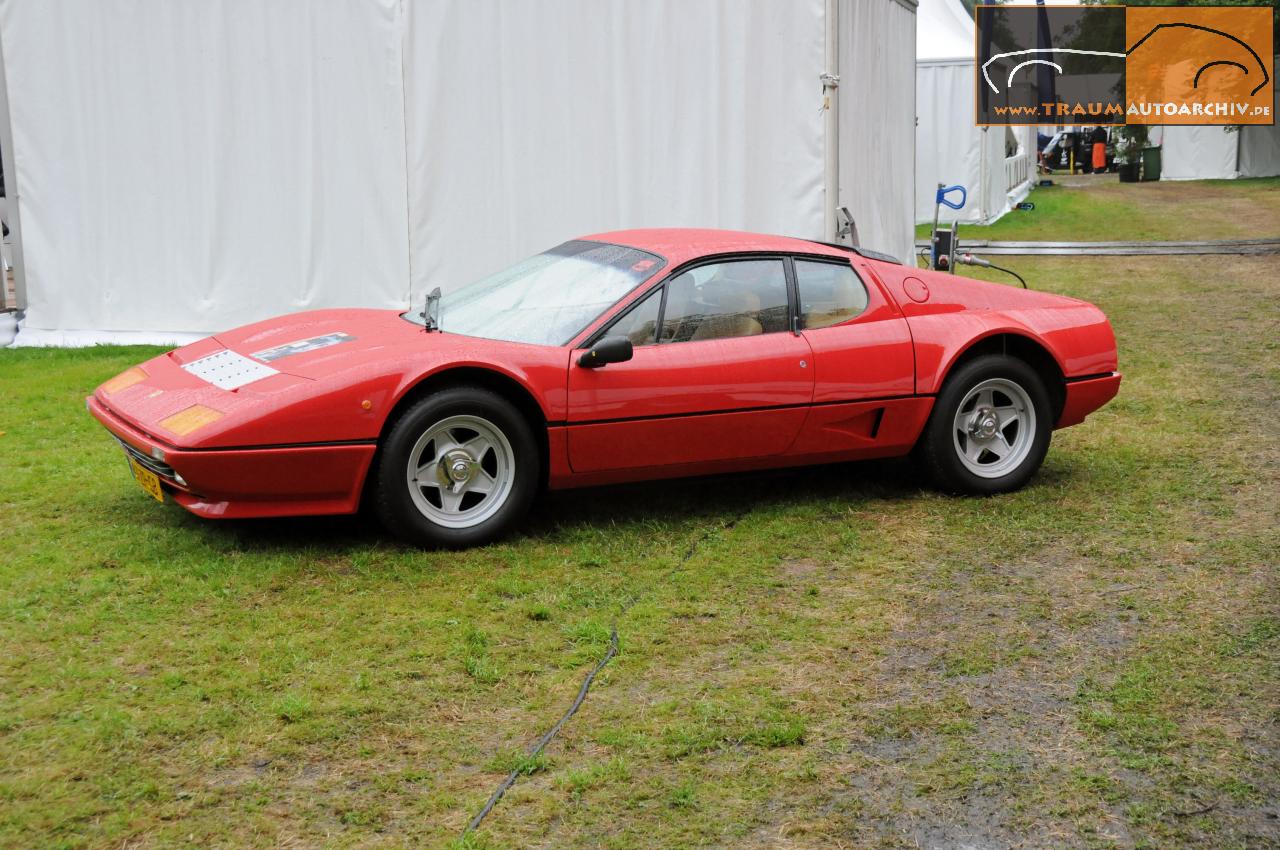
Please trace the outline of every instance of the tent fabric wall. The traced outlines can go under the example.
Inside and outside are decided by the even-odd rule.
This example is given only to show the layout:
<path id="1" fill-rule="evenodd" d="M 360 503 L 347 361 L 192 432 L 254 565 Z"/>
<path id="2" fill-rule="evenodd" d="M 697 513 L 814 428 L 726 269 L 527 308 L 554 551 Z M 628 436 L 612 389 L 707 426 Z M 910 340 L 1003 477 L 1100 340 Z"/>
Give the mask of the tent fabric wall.
<path id="1" fill-rule="evenodd" d="M 1269 127 L 1248 127 L 1243 129 L 1239 149 L 1239 176 L 1244 177 L 1261 177 L 1280 176 L 1280 133 L 1275 125 Z"/>
<path id="2" fill-rule="evenodd" d="M 1241 177 L 1259 177 L 1280 176 L 1280 122 L 1269 125 L 1251 125 L 1242 127 L 1239 145 L 1239 171 Z M 1280 115 L 1280 86 L 1275 86 L 1272 116 Z M 1280 66 L 1280 56 L 1276 56 L 1272 67 Z"/>
<path id="3" fill-rule="evenodd" d="M 395 0 L 255 3 L 69 0 L 53 4 L 5 0 L 0 10 L 16 168 L 8 184 L 18 187 L 29 304 L 19 339 L 22 344 L 93 342 L 102 340 L 175 341 L 268 315 L 336 304 L 387 306 L 403 303 L 407 287 L 405 174 L 400 55 L 400 4 Z"/>
<path id="4" fill-rule="evenodd" d="M 990 223 L 1010 209 L 1010 194 L 1007 189 L 1005 172 L 1006 136 L 1009 132 L 1034 154 L 1034 144 L 1027 145 L 1025 128 L 980 127 L 974 126 L 973 60 L 918 63 L 916 70 L 916 91 L 919 115 L 916 129 L 914 221 L 920 222 L 932 221 L 937 183 L 965 185 L 968 194 L 966 206 L 958 211 L 943 208 L 944 219 L 972 223 Z"/>
<path id="5" fill-rule="evenodd" d="M 1168 126 L 1152 130 L 1152 142 L 1162 146 L 1162 179 L 1177 180 L 1280 176 L 1280 122 L 1269 125 L 1245 125 L 1237 127 L 1211 126 Z M 1280 113 L 1280 86 L 1276 86 L 1273 116 Z M 1273 64 L 1280 64 L 1280 56 L 1276 56 Z"/>
<path id="6" fill-rule="evenodd" d="M 15 150 L 29 298 L 18 344 L 178 341 L 279 313 L 342 305 L 399 307 L 437 284 L 447 290 L 574 235 L 618 227 L 695 224 L 822 237 L 824 144 L 822 106 L 824 0 L 549 0 L 529 5 L 487 0 L 368 0 L 172 3 L 167 0 L 0 0 L 0 24 Z M 904 0 L 843 0 L 841 202 L 853 209 L 864 246 L 910 255 L 914 14 Z"/>
<path id="7" fill-rule="evenodd" d="M 856 223 L 861 246 L 886 252 L 911 264 L 914 251 L 912 189 L 914 180 L 915 98 L 914 82 L 915 12 L 896 2 L 880 3 L 864 0 L 845 0 L 840 7 L 840 205 L 848 207 Z"/>
<path id="8" fill-rule="evenodd" d="M 820 72 L 823 64 L 824 12 L 822 0 L 782 3 L 771 0 L 649 0 L 553 0 L 524 4 L 490 0 L 442 0 L 411 5 L 406 51 L 406 84 L 413 290 L 416 295 L 438 285 L 447 290 L 579 234 L 627 227 L 704 225 L 813 236 L 821 234 L 823 161 Z"/>
<path id="9" fill-rule="evenodd" d="M 931 221 L 934 214 L 936 185 L 964 185 L 969 195 L 965 207 L 959 211 L 943 210 L 948 219 L 969 223 L 985 221 L 986 213 L 1003 193 L 1003 151 L 984 143 L 988 134 L 973 125 L 974 108 L 973 65 L 971 59 L 960 62 L 938 62 L 918 63 L 915 74 L 918 120 L 916 131 L 914 221 Z M 997 163 L 993 153 L 999 154 Z"/>
<path id="10" fill-rule="evenodd" d="M 1161 138 L 1162 156 L 1162 180 L 1233 179 L 1239 176 L 1238 165 L 1239 129 L 1234 127 L 1214 126 L 1164 126 Z"/>
<path id="11" fill-rule="evenodd" d="M 975 27 L 973 18 L 958 0 L 919 0 L 916 36 L 916 62 L 967 59 L 972 67 L 976 48 Z"/>
<path id="12" fill-rule="evenodd" d="M 1236 127 L 1210 126 L 1170 126 L 1163 128 L 1163 139 L 1157 136 L 1162 148 L 1162 180 L 1234 179 L 1242 177 L 1264 177 L 1280 175 L 1280 124 Z"/>
<path id="13" fill-rule="evenodd" d="M 1021 148 L 1035 158 L 1034 128 L 979 127 L 975 125 L 974 24 L 957 0 L 920 0 L 917 34 L 917 57 L 915 75 L 917 121 L 915 147 L 914 222 L 931 222 L 935 211 L 935 190 L 939 183 L 965 186 L 968 194 L 966 206 L 957 212 L 944 208 L 941 215 L 945 221 L 957 220 L 963 223 L 989 223 L 999 218 L 1029 190 L 1029 180 L 1010 193 L 1005 174 L 1006 135 L 1011 132 Z"/>

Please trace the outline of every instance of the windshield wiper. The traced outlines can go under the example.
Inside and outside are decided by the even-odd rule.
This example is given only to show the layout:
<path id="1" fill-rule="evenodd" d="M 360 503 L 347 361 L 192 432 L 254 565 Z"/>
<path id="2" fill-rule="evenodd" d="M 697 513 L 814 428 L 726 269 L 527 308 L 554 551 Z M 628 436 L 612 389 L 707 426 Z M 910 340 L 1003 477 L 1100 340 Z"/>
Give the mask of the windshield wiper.
<path id="1" fill-rule="evenodd" d="M 424 332 L 440 331 L 439 314 L 439 305 L 441 297 L 441 291 L 438 285 L 427 295 L 423 311 L 421 315 L 424 325 Z"/>

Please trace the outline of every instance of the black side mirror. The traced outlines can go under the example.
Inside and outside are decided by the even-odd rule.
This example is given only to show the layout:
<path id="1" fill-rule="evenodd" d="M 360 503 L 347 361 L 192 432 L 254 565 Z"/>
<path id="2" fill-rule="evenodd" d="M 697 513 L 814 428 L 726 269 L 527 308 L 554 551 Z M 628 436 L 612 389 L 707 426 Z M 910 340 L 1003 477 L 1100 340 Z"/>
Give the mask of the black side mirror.
<path id="1" fill-rule="evenodd" d="M 624 362 L 633 358 L 633 345 L 629 338 L 622 336 L 612 336 L 600 339 L 578 359 L 578 365 L 585 368 L 598 368 L 610 363 Z"/>

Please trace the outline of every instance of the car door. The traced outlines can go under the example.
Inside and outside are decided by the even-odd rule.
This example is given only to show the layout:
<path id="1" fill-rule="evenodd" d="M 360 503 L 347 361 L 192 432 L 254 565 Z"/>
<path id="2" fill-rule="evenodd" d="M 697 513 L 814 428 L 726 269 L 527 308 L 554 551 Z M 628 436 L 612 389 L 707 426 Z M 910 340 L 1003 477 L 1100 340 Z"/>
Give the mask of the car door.
<path id="1" fill-rule="evenodd" d="M 795 257 L 793 261 L 801 332 L 811 348 L 815 382 L 812 409 L 793 452 L 823 454 L 868 450 L 886 446 L 901 433 L 911 437 L 918 429 L 920 412 L 927 413 L 930 402 L 914 397 L 914 351 L 909 327 L 897 306 L 872 280 L 861 277 L 848 259 Z"/>
<path id="2" fill-rule="evenodd" d="M 665 282 L 600 334 L 628 335 L 635 349 L 631 360 L 594 369 L 571 366 L 568 384 L 568 448 L 570 464 L 575 473 L 767 456 L 786 452 L 799 433 L 814 390 L 811 351 L 804 337 L 793 332 L 785 259 L 755 257 L 711 262 L 687 269 Z"/>

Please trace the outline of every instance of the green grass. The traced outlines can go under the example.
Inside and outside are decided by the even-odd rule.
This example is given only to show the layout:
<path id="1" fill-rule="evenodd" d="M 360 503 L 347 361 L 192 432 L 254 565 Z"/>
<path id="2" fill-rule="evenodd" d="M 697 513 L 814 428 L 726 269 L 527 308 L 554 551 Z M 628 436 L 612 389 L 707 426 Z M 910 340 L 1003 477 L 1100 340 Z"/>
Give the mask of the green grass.
<path id="1" fill-rule="evenodd" d="M 1280 237 L 1280 177 L 1236 180 L 1185 181 L 1120 184 L 1114 175 L 1068 177 L 1049 175 L 1055 186 L 1034 189 L 1027 200 L 1035 204 L 1034 211 L 1012 210 L 990 226 L 960 225 L 961 240 L 1055 241 L 1180 240 Z M 917 239 L 928 238 L 932 223 L 916 226 Z M 947 225 L 950 211 L 944 208 L 940 219 Z"/>
<path id="2" fill-rule="evenodd" d="M 1119 398 L 1083 425 L 1057 433 L 1046 466 L 1027 490 L 994 499 L 949 499 L 921 486 L 902 463 L 851 465 L 736 478 L 552 495 L 510 541 L 460 554 L 406 549 L 362 518 L 216 524 L 152 502 L 131 482 L 120 451 L 83 410 L 82 396 L 150 350 L 0 351 L 0 516 L 6 548 L 0 572 L 0 847 L 512 847 L 845 846 L 1264 847 L 1280 842 L 1273 802 L 1280 797 L 1280 607 L 1276 591 L 1279 359 L 1273 305 L 1280 293 L 1269 257 L 1017 259 L 1033 286 L 1093 299 L 1113 317 L 1126 379 Z M 614 621 L 621 645 L 580 711 L 541 757 L 527 749 L 567 708 L 589 666 L 605 652 Z M 510 769 L 522 776 L 477 833 L 458 842 L 464 826 Z"/>

